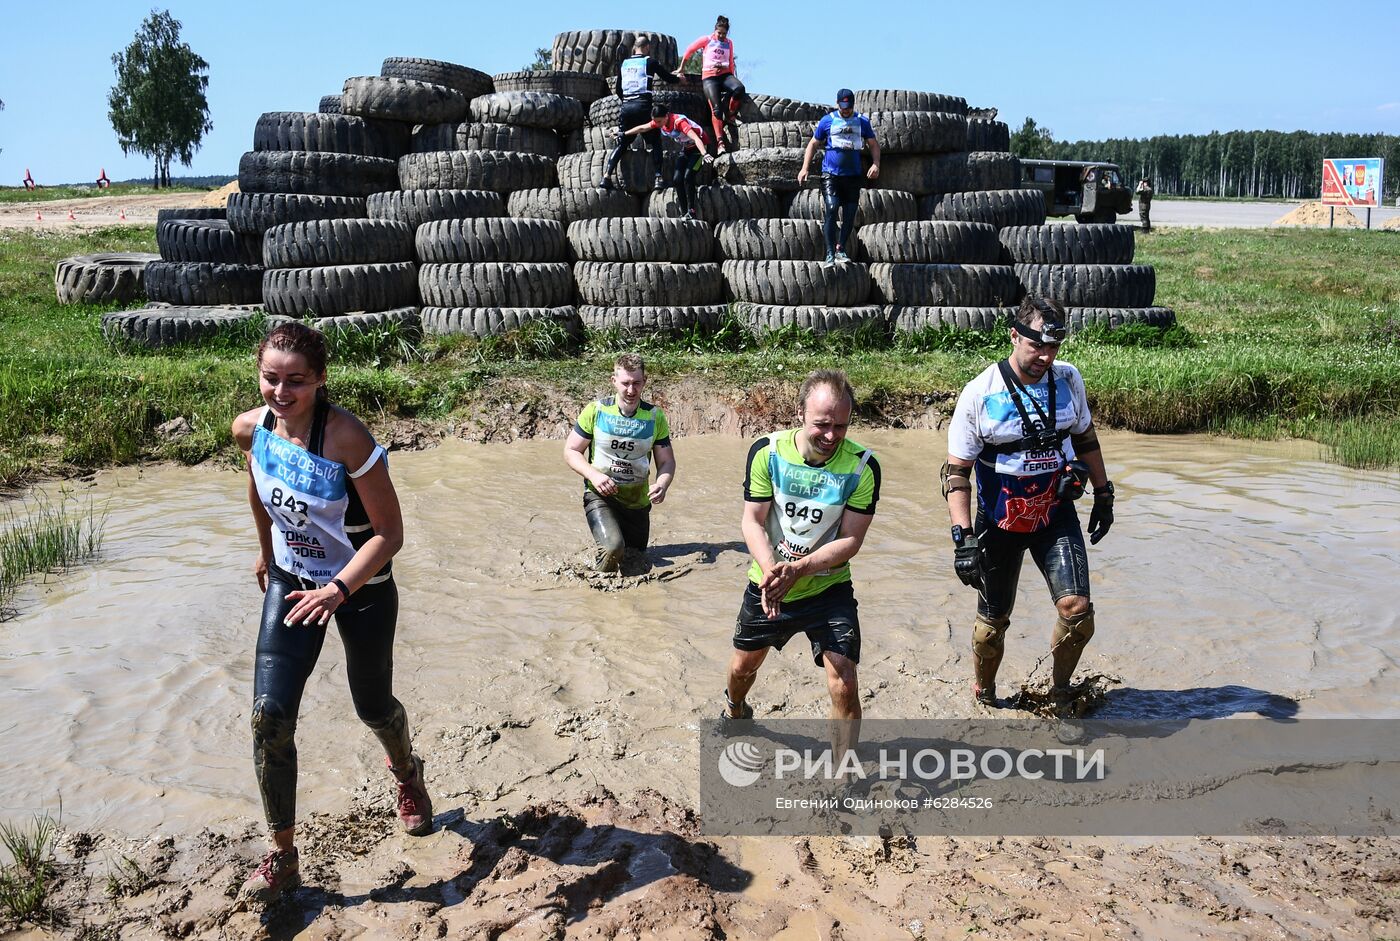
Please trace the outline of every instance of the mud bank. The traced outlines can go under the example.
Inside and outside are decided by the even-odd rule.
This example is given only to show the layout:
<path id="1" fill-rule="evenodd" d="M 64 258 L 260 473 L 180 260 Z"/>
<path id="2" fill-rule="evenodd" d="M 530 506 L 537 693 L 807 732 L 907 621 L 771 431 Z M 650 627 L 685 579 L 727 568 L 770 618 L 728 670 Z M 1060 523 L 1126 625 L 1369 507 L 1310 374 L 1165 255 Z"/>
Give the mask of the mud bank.
<path id="1" fill-rule="evenodd" d="M 389 449 L 422 450 L 450 437 L 481 443 L 506 443 L 537 438 L 561 439 L 567 436 L 581 405 L 592 394 L 604 394 L 604 389 L 579 390 L 530 380 L 502 379 L 481 390 L 480 397 L 455 421 L 437 423 L 411 419 L 395 420 L 375 429 Z M 676 436 L 721 435 L 751 438 L 793 423 L 801 380 L 768 381 L 741 388 L 691 378 L 663 382 L 648 390 L 647 399 L 664 408 Z M 860 402 L 854 421 L 867 427 L 897 430 L 942 428 L 951 414 L 957 397 L 954 393 L 879 393 Z"/>

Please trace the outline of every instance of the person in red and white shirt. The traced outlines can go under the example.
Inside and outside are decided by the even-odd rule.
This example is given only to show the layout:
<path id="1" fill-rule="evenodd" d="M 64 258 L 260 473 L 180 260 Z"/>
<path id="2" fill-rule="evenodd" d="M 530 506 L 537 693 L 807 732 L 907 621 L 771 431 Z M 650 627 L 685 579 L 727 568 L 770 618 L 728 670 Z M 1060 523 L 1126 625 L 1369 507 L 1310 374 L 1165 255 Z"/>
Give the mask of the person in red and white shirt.
<path id="1" fill-rule="evenodd" d="M 656 131 L 667 137 L 685 142 L 673 165 L 672 184 L 677 188 L 677 198 L 682 215 L 694 219 L 698 218 L 695 176 L 701 166 L 712 163 L 713 159 L 707 151 L 708 143 L 706 132 L 700 125 L 681 114 L 672 112 L 664 105 L 657 104 L 652 107 L 652 120 L 624 131 L 625 136 L 648 133 Z"/>

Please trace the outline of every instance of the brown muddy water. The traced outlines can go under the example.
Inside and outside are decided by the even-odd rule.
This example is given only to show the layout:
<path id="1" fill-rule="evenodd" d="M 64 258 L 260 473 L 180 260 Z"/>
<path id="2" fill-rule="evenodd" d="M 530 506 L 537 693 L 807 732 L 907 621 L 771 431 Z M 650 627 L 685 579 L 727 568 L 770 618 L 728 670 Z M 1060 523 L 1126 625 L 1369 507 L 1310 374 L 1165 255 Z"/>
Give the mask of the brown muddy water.
<path id="1" fill-rule="evenodd" d="M 647 787 L 691 807 L 697 798 L 696 723 L 717 714 L 747 558 L 737 527 L 746 439 L 704 436 L 677 439 L 678 477 L 667 502 L 654 511 L 649 573 L 604 583 L 580 575 L 587 544 L 578 480 L 564 467 L 558 440 L 479 445 L 450 440 L 430 451 L 392 454 L 391 467 L 405 513 L 407 544 L 395 563 L 403 601 L 396 650 L 396 692 L 408 708 L 439 807 L 521 806 L 530 801 L 575 800 L 601 785 L 623 798 Z M 1321 463 L 1314 446 L 1107 433 L 1104 450 L 1118 490 L 1117 523 L 1090 555 L 1098 631 L 1080 668 L 1122 677 L 1099 715 L 1107 717 L 1400 716 L 1400 684 L 1393 657 L 1400 616 L 1393 594 L 1400 553 L 1400 479 Z M 84 490 L 109 512 L 101 560 L 23 591 L 17 618 L 0 626 L 0 680 L 6 693 L 0 717 L 0 820 L 61 807 L 64 825 L 139 836 L 235 826 L 260 818 L 247 731 L 259 595 L 250 569 L 255 549 L 243 474 L 223 470 L 164 466 L 103 472 Z M 969 633 L 975 598 L 952 577 L 946 515 L 936 488 L 946 438 L 938 432 L 857 429 L 852 437 L 877 449 L 884 472 L 879 512 L 854 569 L 864 636 L 861 682 L 867 718 L 953 717 L 971 714 Z M 331 637 L 303 701 L 299 731 L 301 813 L 344 810 L 351 791 L 382 776 L 382 757 L 350 706 L 339 643 Z M 799 641 L 769 659 L 751 697 L 760 715 L 825 716 L 827 687 Z M 1020 683 L 1046 647 L 1054 614 L 1028 562 L 1001 672 L 1005 687 Z"/>

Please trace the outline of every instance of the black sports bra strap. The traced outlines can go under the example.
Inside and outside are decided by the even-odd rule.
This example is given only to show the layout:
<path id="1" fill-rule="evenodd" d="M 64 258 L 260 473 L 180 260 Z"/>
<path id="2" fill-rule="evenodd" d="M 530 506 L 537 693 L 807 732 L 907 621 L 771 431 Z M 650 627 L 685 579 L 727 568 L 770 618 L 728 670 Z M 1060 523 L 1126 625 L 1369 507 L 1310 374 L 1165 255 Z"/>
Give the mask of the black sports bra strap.
<path id="1" fill-rule="evenodd" d="M 276 417 L 271 408 L 267 408 L 262 422 L 262 427 L 269 431 L 275 430 L 276 421 Z"/>
<path id="2" fill-rule="evenodd" d="M 329 403 L 323 399 L 318 399 L 314 414 L 308 449 L 311 454 L 318 456 L 323 456 L 324 439 L 329 409 Z"/>

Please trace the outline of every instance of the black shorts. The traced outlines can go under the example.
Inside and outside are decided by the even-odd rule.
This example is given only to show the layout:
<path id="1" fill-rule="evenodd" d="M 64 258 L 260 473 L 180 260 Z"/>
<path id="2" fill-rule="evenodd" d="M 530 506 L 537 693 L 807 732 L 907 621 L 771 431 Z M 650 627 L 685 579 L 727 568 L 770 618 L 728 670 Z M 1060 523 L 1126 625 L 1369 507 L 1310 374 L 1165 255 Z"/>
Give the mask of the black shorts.
<path id="1" fill-rule="evenodd" d="M 845 175 L 823 174 L 822 183 L 824 198 L 828 208 L 858 204 L 863 178 L 859 175 Z"/>
<path id="2" fill-rule="evenodd" d="M 814 596 L 790 602 L 783 601 L 779 618 L 770 620 L 763 612 L 760 591 L 751 581 L 745 591 L 733 638 L 733 646 L 738 650 L 754 651 L 772 647 L 780 650 L 796 633 L 805 633 L 811 645 L 814 663 L 823 666 L 823 651 L 831 651 L 859 664 L 860 657 L 860 631 L 857 610 L 858 606 L 851 582 L 837 584 Z"/>
<path id="3" fill-rule="evenodd" d="M 1039 531 L 1027 534 L 1007 532 L 988 525 L 984 517 L 978 517 L 976 528 L 983 555 L 984 592 L 979 596 L 978 611 L 984 617 L 993 619 L 1009 617 L 1013 609 L 1024 555 L 1028 551 L 1044 578 L 1054 601 L 1073 595 L 1089 597 L 1090 591 L 1086 548 L 1079 520 L 1072 503 L 1063 503 L 1056 509 L 1054 522 Z"/>

